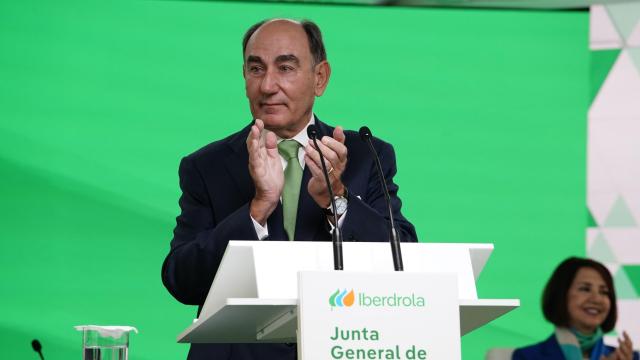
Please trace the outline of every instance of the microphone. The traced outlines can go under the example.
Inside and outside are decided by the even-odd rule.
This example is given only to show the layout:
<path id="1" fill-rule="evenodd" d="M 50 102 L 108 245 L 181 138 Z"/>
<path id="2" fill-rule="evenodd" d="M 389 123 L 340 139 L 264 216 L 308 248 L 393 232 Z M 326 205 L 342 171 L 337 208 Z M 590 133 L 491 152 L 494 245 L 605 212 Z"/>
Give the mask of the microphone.
<path id="1" fill-rule="evenodd" d="M 390 241 L 391 248 L 395 271 L 403 271 L 403 265 L 399 235 L 396 229 L 395 223 L 391 206 L 389 193 L 382 169 L 379 157 L 373 146 L 371 138 L 372 138 L 372 134 L 369 128 L 365 126 L 360 128 L 359 133 L 362 140 L 368 144 L 370 152 L 375 160 L 378 175 L 384 194 L 388 209 L 390 222 L 391 226 Z"/>
<path id="2" fill-rule="evenodd" d="M 39 354 L 41 360 L 45 360 L 44 359 L 42 352 L 42 346 L 40 342 L 36 339 L 34 339 L 31 343 L 33 350 Z"/>
<path id="3" fill-rule="evenodd" d="M 336 205 L 333 192 L 326 167 L 324 156 L 317 143 L 317 138 L 318 134 L 315 125 L 311 124 L 307 127 L 307 135 L 313 142 L 320 155 L 322 169 L 329 193 L 334 220 L 334 229 L 332 235 L 334 262 L 334 270 L 343 270 L 342 238 L 342 234 L 338 226 L 338 218 Z"/>

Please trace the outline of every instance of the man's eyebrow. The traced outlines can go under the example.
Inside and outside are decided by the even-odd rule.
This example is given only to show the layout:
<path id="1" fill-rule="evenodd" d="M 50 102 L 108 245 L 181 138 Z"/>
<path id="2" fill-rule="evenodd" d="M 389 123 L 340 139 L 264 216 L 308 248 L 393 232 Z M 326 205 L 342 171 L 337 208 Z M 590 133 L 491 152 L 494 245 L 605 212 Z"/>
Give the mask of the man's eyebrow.
<path id="1" fill-rule="evenodd" d="M 291 62 L 296 63 L 294 64 L 299 64 L 300 61 L 299 61 L 298 57 L 292 54 L 283 54 L 285 55 L 280 55 L 276 57 L 275 61 L 276 63 Z"/>
<path id="2" fill-rule="evenodd" d="M 263 63 L 262 59 L 258 56 L 254 55 L 249 55 L 247 58 L 246 62 Z"/>

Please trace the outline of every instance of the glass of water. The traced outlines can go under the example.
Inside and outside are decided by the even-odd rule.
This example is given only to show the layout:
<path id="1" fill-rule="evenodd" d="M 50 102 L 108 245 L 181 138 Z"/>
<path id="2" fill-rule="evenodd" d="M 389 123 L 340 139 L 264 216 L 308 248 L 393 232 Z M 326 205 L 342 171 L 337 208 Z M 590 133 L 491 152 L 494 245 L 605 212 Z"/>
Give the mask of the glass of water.
<path id="1" fill-rule="evenodd" d="M 128 360 L 129 333 L 132 331 L 138 332 L 136 328 L 128 326 L 106 326 L 84 325 L 74 327 L 78 330 L 83 332 L 83 360 Z"/>

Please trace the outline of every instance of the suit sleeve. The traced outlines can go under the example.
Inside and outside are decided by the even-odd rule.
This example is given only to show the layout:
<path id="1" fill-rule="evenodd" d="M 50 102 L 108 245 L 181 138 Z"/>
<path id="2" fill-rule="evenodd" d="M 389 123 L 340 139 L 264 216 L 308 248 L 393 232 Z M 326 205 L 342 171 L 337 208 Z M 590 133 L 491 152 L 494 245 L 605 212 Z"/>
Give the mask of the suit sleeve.
<path id="1" fill-rule="evenodd" d="M 355 194 L 350 194 L 348 212 L 342 227 L 343 236 L 346 241 L 388 241 L 391 227 L 387 205 L 374 163 L 368 174 L 366 193 L 359 197 Z M 417 242 L 417 237 L 414 226 L 402 215 L 401 210 L 402 203 L 397 195 L 399 187 L 394 183 L 393 179 L 397 171 L 395 153 L 391 145 L 380 141 L 378 151 L 383 172 L 389 190 L 392 212 L 400 240 L 404 242 Z"/>
<path id="2" fill-rule="evenodd" d="M 523 351 L 519 349 L 516 349 L 512 355 L 512 360 L 525 360 L 529 359 L 525 355 Z"/>
<path id="3" fill-rule="evenodd" d="M 258 240 L 249 212 L 249 204 L 244 205 L 217 223 L 209 193 L 201 174 L 190 157 L 184 157 L 181 162 L 179 170 L 180 184 L 182 192 L 179 202 L 181 213 L 176 219 L 176 225 L 170 251 L 165 260 L 162 267 L 162 277 L 163 283 L 170 293 L 180 302 L 191 305 L 200 305 L 204 302 L 229 240 L 236 239 L 240 240 L 249 239 Z"/>

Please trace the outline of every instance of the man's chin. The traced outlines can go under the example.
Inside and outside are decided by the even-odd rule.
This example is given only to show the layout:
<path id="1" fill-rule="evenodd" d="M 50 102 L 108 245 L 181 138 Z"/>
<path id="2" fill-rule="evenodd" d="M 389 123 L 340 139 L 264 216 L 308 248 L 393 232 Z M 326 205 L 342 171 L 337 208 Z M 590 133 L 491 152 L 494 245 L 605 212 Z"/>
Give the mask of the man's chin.
<path id="1" fill-rule="evenodd" d="M 263 121 L 266 129 L 273 131 L 279 129 L 286 128 L 291 122 L 289 119 L 279 114 L 262 114 L 261 117 L 256 117 Z"/>
<path id="2" fill-rule="evenodd" d="M 300 124 L 294 120 L 289 117 L 280 116 L 276 116 L 268 114 L 263 114 L 262 117 L 255 117 L 262 120 L 264 124 L 266 129 L 276 133 L 279 137 L 284 138 L 289 138 L 295 135 L 299 130 Z"/>

